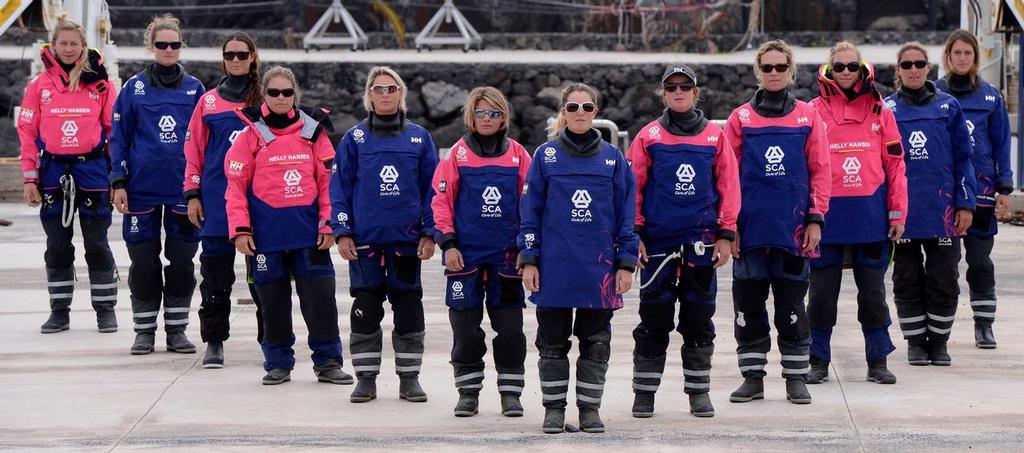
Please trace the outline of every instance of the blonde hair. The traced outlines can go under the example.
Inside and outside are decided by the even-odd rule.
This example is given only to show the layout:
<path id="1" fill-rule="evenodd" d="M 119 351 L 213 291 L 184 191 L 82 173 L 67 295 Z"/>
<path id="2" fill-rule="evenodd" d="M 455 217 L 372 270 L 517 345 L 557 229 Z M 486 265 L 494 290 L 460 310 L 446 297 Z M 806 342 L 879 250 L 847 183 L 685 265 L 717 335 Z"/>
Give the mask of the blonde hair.
<path id="1" fill-rule="evenodd" d="M 401 77 L 394 70 L 387 66 L 376 66 L 371 68 L 368 72 L 365 84 L 363 98 L 363 103 L 365 111 L 376 113 L 370 96 L 374 81 L 379 76 L 385 75 L 394 79 L 399 88 L 401 95 L 399 102 L 399 111 L 403 112 L 407 110 L 406 101 L 407 86 Z"/>
<path id="2" fill-rule="evenodd" d="M 289 81 L 295 91 L 295 94 L 293 100 L 293 106 L 298 108 L 300 101 L 300 91 L 295 74 L 291 69 L 281 66 L 274 66 L 266 71 L 262 78 L 261 85 L 265 90 L 271 80 L 278 77 L 283 78 Z"/>
<path id="3" fill-rule="evenodd" d="M 567 120 L 564 113 L 564 106 L 568 100 L 568 98 L 572 93 L 579 92 L 585 92 L 590 96 L 596 107 L 599 100 L 599 96 L 597 90 L 590 86 L 584 83 L 572 83 L 562 90 L 559 110 L 555 121 L 552 125 L 548 127 L 548 137 L 553 138 L 557 136 L 561 130 L 567 126 Z"/>
<path id="4" fill-rule="evenodd" d="M 153 44 L 155 39 L 156 33 L 163 30 L 168 30 L 176 32 L 180 41 L 184 42 L 180 20 L 172 15 L 168 13 L 161 16 L 154 17 L 147 27 L 144 33 L 144 50 L 151 52 L 154 50 Z"/>
<path id="5" fill-rule="evenodd" d="M 762 44 L 758 49 L 756 56 L 754 68 L 754 73 L 759 85 L 763 84 L 763 73 L 760 67 L 762 57 L 768 52 L 773 51 L 777 51 L 784 54 L 786 58 L 786 62 L 789 66 L 787 73 L 789 77 L 789 84 L 793 83 L 795 79 L 796 66 L 794 60 L 794 55 L 790 46 L 784 40 L 772 40 Z"/>
<path id="6" fill-rule="evenodd" d="M 914 50 L 919 51 L 924 55 L 925 60 L 929 60 L 927 51 L 922 44 L 916 41 L 912 41 L 906 43 L 901 46 L 897 53 L 897 59 L 894 84 L 894 87 L 899 88 L 902 86 L 902 80 L 900 75 L 899 64 L 901 61 L 902 57 L 905 52 Z"/>
<path id="7" fill-rule="evenodd" d="M 82 46 L 82 53 L 75 65 L 68 75 L 68 86 L 71 91 L 76 91 L 80 89 L 81 82 L 81 77 L 84 72 L 95 72 L 91 67 L 88 56 L 88 45 L 84 29 L 81 25 L 68 17 L 67 13 L 61 13 L 57 18 L 57 22 L 51 35 L 50 48 L 51 53 L 56 57 L 56 44 L 59 34 L 66 31 L 74 32 L 78 33 Z"/>
<path id="8" fill-rule="evenodd" d="M 829 66 L 834 65 L 836 56 L 839 52 L 850 51 L 854 52 L 858 63 L 862 61 L 862 55 L 857 47 L 849 41 L 841 41 L 837 43 L 830 49 L 828 62 Z"/>
<path id="9" fill-rule="evenodd" d="M 490 86 L 474 88 L 468 95 L 466 103 L 463 108 L 463 118 L 465 126 L 470 133 L 476 133 L 474 112 L 478 101 L 485 101 L 503 113 L 502 121 L 499 131 L 507 131 L 511 120 L 510 113 L 510 109 L 507 100 L 500 90 Z"/>
<path id="10" fill-rule="evenodd" d="M 952 32 L 947 39 L 945 44 L 943 56 L 943 67 L 946 74 L 945 77 L 947 84 L 953 73 L 952 68 L 952 47 L 957 41 L 961 41 L 971 46 L 974 53 L 974 59 L 973 64 L 968 74 L 973 85 L 977 83 L 977 75 L 979 70 L 980 60 L 980 50 L 977 38 L 972 33 L 959 29 Z"/>

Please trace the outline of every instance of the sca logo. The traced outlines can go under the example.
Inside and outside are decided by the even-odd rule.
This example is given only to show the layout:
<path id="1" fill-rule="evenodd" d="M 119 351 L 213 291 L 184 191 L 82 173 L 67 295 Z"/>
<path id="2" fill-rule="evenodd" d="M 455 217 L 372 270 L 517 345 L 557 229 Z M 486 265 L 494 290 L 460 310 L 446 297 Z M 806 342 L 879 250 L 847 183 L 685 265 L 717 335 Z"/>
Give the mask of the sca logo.
<path id="1" fill-rule="evenodd" d="M 451 286 L 451 290 L 452 292 L 451 296 L 453 300 L 460 300 L 464 298 L 464 291 L 463 293 L 464 285 L 458 281 L 454 281 Z"/>
<path id="2" fill-rule="evenodd" d="M 80 144 L 77 135 L 79 128 L 77 124 L 74 120 L 67 120 L 62 124 L 61 129 L 63 136 L 61 139 L 61 143 L 62 147 L 76 147 Z"/>
<path id="3" fill-rule="evenodd" d="M 145 89 L 144 91 L 145 86 L 143 82 L 141 80 L 137 80 L 134 84 L 134 94 L 137 95 L 145 95 Z"/>
<path id="4" fill-rule="evenodd" d="M 544 155 L 544 162 L 556 162 L 556 150 L 552 147 L 548 147 L 543 151 Z"/>
<path id="5" fill-rule="evenodd" d="M 282 177 L 285 184 L 284 190 L 285 198 L 294 198 L 303 196 L 303 191 L 300 185 L 302 178 L 302 176 L 298 169 L 287 169 Z"/>
<path id="6" fill-rule="evenodd" d="M 211 110 L 215 109 L 216 105 L 216 101 L 214 96 L 211 94 L 209 94 L 204 97 L 205 109 L 207 110 Z"/>
<path id="7" fill-rule="evenodd" d="M 929 158 L 928 152 L 926 146 L 928 140 L 927 136 L 922 131 L 919 130 L 911 132 L 908 142 L 912 147 L 908 151 L 911 160 L 920 160 Z"/>
<path id="8" fill-rule="evenodd" d="M 684 163 L 677 168 L 675 174 L 679 180 L 675 185 L 675 195 L 691 195 L 695 194 L 695 188 L 693 182 L 696 175 L 695 171 L 692 165 Z"/>
<path id="9" fill-rule="evenodd" d="M 785 168 L 782 162 L 785 156 L 783 149 L 779 146 L 769 146 L 765 152 L 765 156 L 767 163 L 765 166 L 765 176 L 778 176 L 785 175 Z"/>
<path id="10" fill-rule="evenodd" d="M 269 269 L 266 263 L 266 256 L 263 254 L 257 254 L 255 260 L 257 264 L 256 271 L 265 272 Z"/>
<path id="11" fill-rule="evenodd" d="M 347 214 L 343 212 L 339 212 L 337 216 L 337 218 L 338 222 L 344 224 L 346 223 L 348 219 L 348 215 Z"/>
<path id="12" fill-rule="evenodd" d="M 574 209 L 571 210 L 571 222 L 593 222 L 593 216 L 589 208 L 592 201 L 592 198 L 587 189 L 577 189 L 572 196 L 571 199 Z"/>
<path id="13" fill-rule="evenodd" d="M 844 187 L 858 186 L 862 184 L 862 177 L 859 175 L 862 165 L 859 161 L 856 156 L 850 156 L 845 159 L 842 165 L 842 168 L 845 173 L 842 179 Z"/>
<path id="14" fill-rule="evenodd" d="M 483 190 L 482 197 L 483 201 L 481 217 L 502 217 L 502 212 L 499 204 L 502 197 L 499 189 L 495 186 L 488 186 Z"/>
<path id="15" fill-rule="evenodd" d="M 137 216 L 132 216 L 130 220 L 130 233 L 137 233 L 140 231 L 139 228 L 139 220 Z"/>
<path id="16" fill-rule="evenodd" d="M 396 196 L 400 195 L 400 189 L 397 183 L 399 173 L 395 166 L 391 165 L 384 165 L 379 174 L 381 179 L 380 190 L 380 196 Z"/>
<path id="17" fill-rule="evenodd" d="M 175 131 L 177 124 L 175 119 L 169 115 L 163 115 L 158 122 L 158 126 L 161 132 L 159 134 L 159 140 L 163 143 L 176 143 L 179 141 Z"/>

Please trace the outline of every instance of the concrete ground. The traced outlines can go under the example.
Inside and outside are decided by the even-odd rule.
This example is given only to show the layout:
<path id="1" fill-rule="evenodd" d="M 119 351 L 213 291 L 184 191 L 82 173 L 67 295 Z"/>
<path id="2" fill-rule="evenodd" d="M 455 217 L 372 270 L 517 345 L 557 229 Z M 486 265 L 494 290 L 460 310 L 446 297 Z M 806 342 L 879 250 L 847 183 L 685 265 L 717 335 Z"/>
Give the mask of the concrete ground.
<path id="1" fill-rule="evenodd" d="M 449 364 L 450 332 L 442 297 L 443 280 L 438 256 L 424 265 L 427 348 L 421 381 L 431 400 L 421 405 L 398 400 L 393 363 L 386 359 L 379 380 L 379 399 L 363 405 L 347 402 L 352 387 L 316 383 L 304 344 L 297 347 L 298 363 L 291 383 L 274 387 L 260 385 L 262 356 L 254 338 L 256 329 L 252 305 L 233 306 L 231 340 L 226 344 L 227 364 L 222 370 L 201 369 L 201 354 L 183 355 L 161 351 L 147 356 L 130 356 L 131 313 L 126 281 L 128 261 L 117 215 L 109 236 L 123 277 L 117 313 L 122 329 L 114 334 L 97 334 L 85 280 L 77 283 L 70 331 L 49 336 L 38 333 L 48 311 L 42 256 L 44 239 L 34 210 L 18 204 L 1 203 L 0 218 L 15 220 L 13 226 L 0 229 L 0 450 L 120 451 L 289 449 L 458 451 L 512 450 L 553 451 L 627 448 L 633 451 L 665 451 L 693 447 L 703 450 L 866 451 L 1019 451 L 1024 435 L 1024 294 L 1018 255 L 1024 250 L 1024 229 L 1003 225 L 995 253 L 1000 302 L 996 331 L 999 349 L 984 351 L 974 348 L 968 299 L 963 295 L 950 347 L 952 367 L 908 367 L 904 342 L 898 339 L 889 365 L 900 381 L 888 387 L 864 381 L 863 342 L 856 322 L 853 283 L 844 286 L 830 382 L 810 387 L 815 402 L 807 407 L 787 403 L 776 351 L 771 353 L 765 400 L 744 404 L 728 403 L 728 395 L 740 383 L 732 334 L 730 272 L 721 272 L 718 349 L 713 361 L 712 398 L 718 414 L 712 419 L 690 417 L 682 389 L 679 336 L 675 336 L 654 419 L 631 418 L 631 330 L 637 321 L 637 290 L 629 292 L 626 305 L 613 319 L 613 353 L 602 413 L 609 430 L 604 434 L 540 434 L 541 408 L 534 347 L 528 348 L 524 418 L 503 418 L 499 413 L 494 370 L 488 369 L 478 417 L 456 419 L 451 412 L 457 397 Z M 347 269 L 336 255 L 342 338 L 347 344 L 348 320 Z M 188 332 L 195 342 L 200 339 L 194 310 Z M 531 344 L 536 327 L 530 307 L 526 330 Z M 302 339 L 306 332 L 296 307 L 296 335 Z M 83 256 L 79 250 L 78 278 L 85 277 Z M 236 285 L 235 294 L 247 298 L 244 286 Z M 575 423 L 576 411 L 570 407 L 567 418 Z"/>

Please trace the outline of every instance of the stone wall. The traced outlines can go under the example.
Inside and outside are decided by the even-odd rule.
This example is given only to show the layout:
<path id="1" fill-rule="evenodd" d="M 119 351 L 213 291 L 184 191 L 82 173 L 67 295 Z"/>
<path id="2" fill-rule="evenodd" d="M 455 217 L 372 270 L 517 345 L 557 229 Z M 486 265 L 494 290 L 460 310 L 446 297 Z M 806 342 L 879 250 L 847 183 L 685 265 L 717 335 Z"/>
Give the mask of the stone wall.
<path id="1" fill-rule="evenodd" d="M 530 149 L 545 141 L 544 122 L 557 112 L 561 87 L 570 82 L 583 81 L 595 86 L 602 95 L 600 117 L 611 119 L 633 136 L 641 127 L 660 115 L 663 106 L 654 91 L 660 86 L 661 66 L 564 65 L 548 66 L 513 64 L 466 65 L 441 64 L 399 64 L 393 66 L 409 84 L 408 111 L 410 119 L 428 127 L 439 147 L 448 147 L 464 132 L 460 110 L 469 90 L 476 86 L 489 85 L 497 87 L 509 97 L 513 110 L 512 134 Z M 299 79 L 304 105 L 324 106 L 334 111 L 333 120 L 339 133 L 334 139 L 366 115 L 362 107 L 361 95 L 369 65 L 306 63 L 291 66 Z M 712 119 L 724 119 L 735 108 L 748 100 L 757 87 L 750 65 L 696 65 L 703 94 L 699 107 Z M 18 104 L 27 80 L 28 62 L 4 61 L 5 72 L 0 73 L 0 99 Z M 818 95 L 814 65 L 800 65 L 793 94 L 805 101 Z M 17 138 L 9 117 L 0 122 L 0 157 L 17 155 Z M 219 63 L 196 63 L 187 69 L 209 86 L 221 78 Z M 121 62 L 121 76 L 123 81 L 143 68 L 146 62 Z M 888 67 L 877 70 L 884 94 L 890 94 L 893 70 Z M 6 113 L 8 106 L 0 104 Z"/>

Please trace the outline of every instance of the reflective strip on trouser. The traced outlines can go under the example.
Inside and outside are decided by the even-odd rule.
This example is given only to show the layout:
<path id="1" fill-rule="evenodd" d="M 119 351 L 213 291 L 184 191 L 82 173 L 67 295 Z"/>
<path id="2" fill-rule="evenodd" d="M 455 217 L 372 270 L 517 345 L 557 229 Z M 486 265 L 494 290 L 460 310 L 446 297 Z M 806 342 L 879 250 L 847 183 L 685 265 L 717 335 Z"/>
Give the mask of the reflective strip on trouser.
<path id="1" fill-rule="evenodd" d="M 666 358 L 664 355 L 658 358 L 646 358 L 640 357 L 634 354 L 633 361 L 633 391 L 636 393 L 653 393 L 657 391 L 660 385 L 663 375 Z"/>
<path id="2" fill-rule="evenodd" d="M 751 342 L 742 342 L 737 344 L 737 357 L 740 372 L 744 378 L 762 378 L 766 375 L 765 368 L 767 361 L 767 354 L 771 347 L 771 341 L 770 337 L 765 337 Z"/>
<path id="3" fill-rule="evenodd" d="M 713 345 L 696 346 L 684 345 L 681 352 L 682 358 L 684 382 L 684 392 L 687 394 L 699 394 L 708 392 L 710 388 L 711 359 L 714 349 Z"/>
<path id="4" fill-rule="evenodd" d="M 576 398 L 578 407 L 595 408 L 599 408 L 601 403 L 608 365 L 607 360 L 598 360 L 586 359 L 581 356 L 576 363 Z"/>
<path id="5" fill-rule="evenodd" d="M 135 243 L 126 243 L 131 263 L 129 268 L 128 281 L 133 313 L 134 329 L 136 333 L 150 333 L 155 332 L 157 325 L 157 318 L 160 309 L 163 289 L 162 264 L 159 256 L 161 248 L 160 240 L 151 240 Z"/>
<path id="6" fill-rule="evenodd" d="M 424 342 L 425 332 L 421 331 L 400 335 L 396 332 L 392 332 L 392 338 L 395 356 L 396 373 L 402 377 L 415 377 L 419 375 L 424 351 Z"/>
<path id="7" fill-rule="evenodd" d="M 985 325 L 991 325 L 995 318 L 996 306 L 996 301 L 994 271 L 994 265 L 991 258 L 991 253 L 994 243 L 994 237 L 976 237 L 969 234 L 963 238 L 964 250 L 964 256 L 967 266 L 966 278 L 969 288 L 969 292 L 974 321 L 978 324 Z"/>
<path id="8" fill-rule="evenodd" d="M 69 310 L 72 299 L 75 282 L 74 268 L 71 267 L 57 269 L 51 268 L 46 268 L 47 284 L 47 289 L 49 294 L 50 308 L 53 311 L 65 311 Z"/>
<path id="9" fill-rule="evenodd" d="M 513 368 L 509 368 L 497 367 L 497 390 L 502 394 L 506 394 L 521 395 L 525 386 L 525 367 Z"/>
<path id="10" fill-rule="evenodd" d="M 165 241 L 164 255 L 170 263 L 164 269 L 164 323 L 166 332 L 181 332 L 185 330 L 189 321 L 190 304 L 196 285 L 194 262 L 194 257 L 198 249 L 198 242 L 189 242 L 167 237 Z"/>
<path id="11" fill-rule="evenodd" d="M 92 303 L 93 307 L 97 312 L 102 311 L 113 311 L 117 301 L 118 283 L 117 284 L 118 277 L 116 268 L 103 271 L 89 271 L 90 289 Z"/>
<path id="12" fill-rule="evenodd" d="M 356 376 L 360 378 L 374 377 L 380 372 L 382 343 L 382 331 L 378 330 L 370 334 L 364 334 L 352 332 L 350 336 L 350 348 L 351 352 L 350 357 Z"/>
<path id="13" fill-rule="evenodd" d="M 476 364 L 462 364 L 453 362 L 454 372 L 454 383 L 460 394 L 477 394 L 483 386 L 484 372 L 484 363 L 480 362 Z"/>
<path id="14" fill-rule="evenodd" d="M 798 340 L 789 340 L 778 338 L 777 342 L 781 356 L 782 373 L 782 377 L 788 380 L 793 379 L 806 381 L 806 376 L 810 369 L 809 361 L 810 337 Z"/>
<path id="15" fill-rule="evenodd" d="M 559 359 L 543 358 L 543 355 L 538 361 L 538 365 L 542 398 L 542 403 L 545 408 L 565 408 L 570 376 L 568 359 Z"/>

